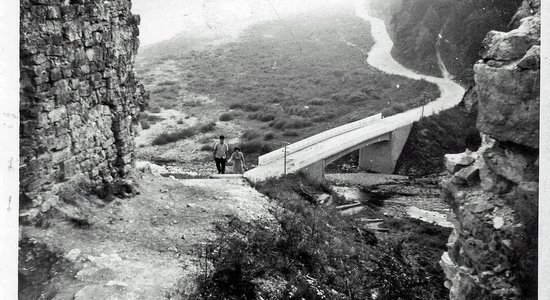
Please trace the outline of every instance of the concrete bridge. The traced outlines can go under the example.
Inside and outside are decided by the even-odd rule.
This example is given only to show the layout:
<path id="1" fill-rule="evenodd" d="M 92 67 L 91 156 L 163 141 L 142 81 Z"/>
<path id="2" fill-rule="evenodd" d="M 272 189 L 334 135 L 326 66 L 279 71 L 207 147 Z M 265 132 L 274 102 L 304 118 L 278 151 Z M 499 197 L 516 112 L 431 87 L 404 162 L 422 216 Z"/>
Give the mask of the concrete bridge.
<path id="1" fill-rule="evenodd" d="M 320 181 L 324 179 L 324 170 L 326 165 L 351 152 L 359 150 L 359 167 L 363 169 L 388 174 L 393 173 L 397 161 L 408 138 L 413 122 L 417 121 L 423 117 L 431 115 L 445 109 L 453 107 L 459 103 L 460 99 L 453 101 L 439 99 L 428 104 L 408 111 L 384 118 L 379 114 L 323 132 L 263 155 L 259 157 L 259 163 L 257 167 L 244 173 L 244 177 L 254 182 L 263 181 L 269 178 L 282 176 L 286 174 L 301 171 L 313 180 Z"/>

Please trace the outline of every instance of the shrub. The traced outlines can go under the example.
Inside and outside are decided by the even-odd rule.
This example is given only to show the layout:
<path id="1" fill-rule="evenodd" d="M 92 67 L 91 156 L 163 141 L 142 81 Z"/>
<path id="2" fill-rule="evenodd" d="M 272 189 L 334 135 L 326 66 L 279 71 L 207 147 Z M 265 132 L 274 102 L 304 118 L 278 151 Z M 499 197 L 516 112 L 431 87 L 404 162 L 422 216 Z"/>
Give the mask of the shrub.
<path id="1" fill-rule="evenodd" d="M 139 112 L 138 115 L 138 119 L 145 119 L 150 115 L 146 112 Z"/>
<path id="2" fill-rule="evenodd" d="M 224 113 L 222 113 L 219 118 L 220 121 L 230 121 L 234 119 L 234 115 L 232 113 L 228 112 Z"/>
<path id="3" fill-rule="evenodd" d="M 150 108 L 149 111 L 153 113 L 160 113 L 161 111 L 161 107 L 159 106 L 154 106 Z"/>
<path id="4" fill-rule="evenodd" d="M 403 112 L 407 110 L 407 105 L 403 103 L 399 103 L 385 109 L 382 111 L 382 115 L 385 117 L 389 116 Z"/>
<path id="5" fill-rule="evenodd" d="M 151 127 L 148 121 L 146 120 L 148 119 L 142 119 L 141 121 L 140 119 L 140 124 L 142 129 L 149 129 Z"/>
<path id="6" fill-rule="evenodd" d="M 188 138 L 193 136 L 197 133 L 196 132 L 195 128 L 190 127 L 192 128 L 188 128 L 175 132 L 171 133 L 167 133 L 165 132 L 161 134 L 154 139 L 152 143 L 154 145 L 162 145 L 174 142 L 180 140 Z"/>
<path id="7" fill-rule="evenodd" d="M 347 98 L 347 102 L 352 103 L 367 101 L 368 100 L 368 96 L 366 94 L 362 93 L 355 93 L 353 94 Z"/>
<path id="8" fill-rule="evenodd" d="M 283 136 L 291 137 L 295 137 L 299 136 L 299 133 L 297 131 L 293 130 L 288 130 L 283 132 Z"/>
<path id="9" fill-rule="evenodd" d="M 175 107 L 176 105 L 177 104 L 172 101 L 164 101 L 159 103 L 159 106 L 165 109 L 171 109 Z"/>
<path id="10" fill-rule="evenodd" d="M 287 121 L 284 119 L 279 119 L 279 118 L 270 123 L 270 126 L 273 127 L 277 129 L 281 129 L 286 125 Z"/>
<path id="11" fill-rule="evenodd" d="M 251 114 L 250 115 L 249 113 L 248 118 L 258 120 L 263 122 L 267 122 L 272 121 L 276 118 L 276 114 L 273 112 L 256 112 Z"/>
<path id="12" fill-rule="evenodd" d="M 256 138 L 260 136 L 261 134 L 262 133 L 257 130 L 253 129 L 248 129 L 250 130 L 246 130 L 242 135 L 242 139 L 243 138 L 247 140 L 251 140 Z"/>
<path id="13" fill-rule="evenodd" d="M 158 86 L 169 86 L 174 85 L 178 82 L 174 81 L 166 80 L 167 81 L 163 81 L 158 84 Z"/>
<path id="14" fill-rule="evenodd" d="M 273 132 L 269 132 L 264 135 L 264 140 L 266 141 L 274 139 L 275 135 Z"/>
<path id="15" fill-rule="evenodd" d="M 300 119 L 291 119 L 290 121 L 283 126 L 283 128 L 288 129 L 297 129 L 307 127 L 312 125 L 312 122 L 308 121 L 310 120 Z"/>
<path id="16" fill-rule="evenodd" d="M 247 103 L 242 106 L 243 110 L 252 112 L 257 111 L 264 108 L 264 105 L 256 103 Z"/>
<path id="17" fill-rule="evenodd" d="M 158 122 L 159 121 L 165 120 L 164 119 L 164 118 L 159 116 L 153 115 L 148 115 L 146 119 L 149 123 L 154 124 Z"/>
<path id="18" fill-rule="evenodd" d="M 190 100 L 192 101 L 187 101 L 181 102 L 181 105 L 187 107 L 198 107 L 202 105 L 202 102 L 198 100 Z"/>
<path id="19" fill-rule="evenodd" d="M 213 151 L 213 147 L 210 145 L 204 145 L 199 149 L 202 151 Z"/>
<path id="20" fill-rule="evenodd" d="M 265 142 L 258 139 L 254 139 L 254 140 L 247 141 L 240 144 L 241 151 L 244 153 L 249 154 L 264 154 L 269 152 L 273 150 L 271 144 Z"/>
<path id="21" fill-rule="evenodd" d="M 243 107 L 242 104 L 242 103 L 235 102 L 235 103 L 230 104 L 229 107 L 231 109 L 241 109 Z"/>
<path id="22" fill-rule="evenodd" d="M 202 133 L 206 133 L 214 130 L 214 128 L 216 125 L 216 123 L 214 122 L 209 122 L 209 123 L 199 126 L 199 131 Z"/>
<path id="23" fill-rule="evenodd" d="M 349 95 L 348 93 L 341 92 L 339 93 L 335 93 L 331 95 L 331 100 L 335 101 L 336 102 L 341 102 L 347 99 L 348 99 Z"/>
<path id="24" fill-rule="evenodd" d="M 319 98 L 314 98 L 307 102 L 309 104 L 307 105 L 322 106 L 328 104 L 329 101 L 325 99 Z"/>
<path id="25" fill-rule="evenodd" d="M 324 122 L 332 119 L 337 115 L 334 113 L 326 113 L 328 114 L 324 114 L 318 115 L 316 116 L 311 119 L 313 122 Z"/>

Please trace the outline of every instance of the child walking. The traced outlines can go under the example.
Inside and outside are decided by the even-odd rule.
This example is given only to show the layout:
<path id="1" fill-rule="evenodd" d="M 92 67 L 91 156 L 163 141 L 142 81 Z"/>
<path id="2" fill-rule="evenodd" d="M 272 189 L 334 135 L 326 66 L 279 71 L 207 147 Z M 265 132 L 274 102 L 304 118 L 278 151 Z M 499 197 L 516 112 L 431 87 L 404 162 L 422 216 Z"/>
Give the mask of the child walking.
<path id="1" fill-rule="evenodd" d="M 233 161 L 233 172 L 236 174 L 243 174 L 244 172 L 244 156 L 239 147 L 235 147 L 234 151 L 231 156 L 229 160 L 229 162 Z"/>

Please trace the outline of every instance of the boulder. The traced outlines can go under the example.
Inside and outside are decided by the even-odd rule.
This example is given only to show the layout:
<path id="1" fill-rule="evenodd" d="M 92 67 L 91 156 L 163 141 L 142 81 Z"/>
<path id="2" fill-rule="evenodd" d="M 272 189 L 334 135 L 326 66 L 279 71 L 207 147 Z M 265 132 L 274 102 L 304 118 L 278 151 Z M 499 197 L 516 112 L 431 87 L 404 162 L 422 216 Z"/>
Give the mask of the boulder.
<path id="1" fill-rule="evenodd" d="M 540 44 L 540 18 L 529 17 L 524 19 L 519 27 L 509 32 L 490 31 L 483 42 L 483 47 L 480 53 L 483 58 L 487 60 L 508 61 L 514 60 L 520 58 L 534 45 Z"/>
<path id="2" fill-rule="evenodd" d="M 474 66 L 476 87 L 479 96 L 478 101 L 478 113 L 477 126 L 479 130 L 501 141 L 507 141 L 538 149 L 539 143 L 540 85 L 540 72 L 536 70 L 526 70 L 519 73 L 515 68 L 509 67 L 497 68 L 478 63 Z"/>
<path id="3" fill-rule="evenodd" d="M 452 154 L 445 154 L 444 159 L 444 163 L 446 168 L 452 175 L 464 167 L 473 164 L 477 157 L 477 153 L 468 150 L 464 153 Z"/>
<path id="4" fill-rule="evenodd" d="M 527 52 L 521 59 L 517 64 L 518 67 L 522 69 L 540 69 L 540 46 L 538 45 L 533 45 Z"/>
<path id="5" fill-rule="evenodd" d="M 461 169 L 453 175 L 459 178 L 465 182 L 470 186 L 473 186 L 479 182 L 479 168 L 480 167 L 475 164 L 474 164 Z"/>

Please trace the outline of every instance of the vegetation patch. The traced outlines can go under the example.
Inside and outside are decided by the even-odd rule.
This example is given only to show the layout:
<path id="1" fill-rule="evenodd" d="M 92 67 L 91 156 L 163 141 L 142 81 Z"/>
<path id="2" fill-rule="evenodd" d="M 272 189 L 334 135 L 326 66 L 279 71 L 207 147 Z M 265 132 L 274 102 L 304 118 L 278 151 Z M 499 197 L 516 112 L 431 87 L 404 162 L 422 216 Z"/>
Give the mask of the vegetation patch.
<path id="1" fill-rule="evenodd" d="M 248 129 L 250 130 L 246 130 L 242 135 L 242 138 L 247 140 L 251 140 L 257 138 L 261 136 L 261 132 L 259 130 L 253 129 Z"/>
<path id="2" fill-rule="evenodd" d="M 221 121 L 225 121 L 224 122 L 230 121 L 234 119 L 234 115 L 232 113 L 228 112 L 224 113 L 223 113 L 219 116 L 219 120 Z"/>
<path id="3" fill-rule="evenodd" d="M 275 222 L 257 221 L 247 223 L 235 218 L 216 225 L 218 237 L 215 241 L 200 249 L 201 258 L 205 261 L 204 268 L 197 279 L 198 291 L 190 299 L 413 299 L 444 299 L 448 293 L 443 284 L 443 273 L 429 252 L 425 263 L 421 260 L 425 254 L 425 247 L 412 253 L 407 245 L 424 243 L 423 235 L 432 236 L 437 240 L 443 233 L 427 225 L 407 226 L 411 223 L 387 222 L 393 230 L 404 233 L 401 239 L 393 240 L 380 240 L 355 219 L 341 216 L 334 208 L 316 205 L 311 195 L 329 191 L 327 186 L 313 184 L 300 175 L 290 174 L 279 180 L 270 180 L 255 187 L 272 199 L 278 207 L 274 212 Z M 440 242 L 428 243 L 426 248 L 435 247 L 434 256 L 441 246 L 445 248 L 446 235 Z M 412 238 L 407 238 L 408 232 L 413 232 Z"/>
<path id="4" fill-rule="evenodd" d="M 200 132 L 203 133 L 205 133 L 213 131 L 216 125 L 216 123 L 214 122 L 211 122 L 201 125 L 198 127 Z"/>
<path id="5" fill-rule="evenodd" d="M 162 133 L 153 140 L 152 145 L 162 145 L 170 143 L 184 139 L 186 139 L 195 135 L 196 133 L 196 129 L 194 128 L 187 128 L 175 132 L 169 133 L 165 133 L 167 132 Z"/>
<path id="6" fill-rule="evenodd" d="M 144 119 L 140 120 L 140 122 L 141 128 L 145 130 L 145 129 L 149 129 L 151 126 L 147 120 L 148 119 Z"/>
<path id="7" fill-rule="evenodd" d="M 258 139 L 254 139 L 240 143 L 239 146 L 240 147 L 242 152 L 247 154 L 250 155 L 261 155 L 270 152 L 274 149 L 271 143 L 269 143 L 257 138 Z"/>
<path id="8" fill-rule="evenodd" d="M 152 113 L 160 113 L 161 111 L 161 107 L 157 105 L 158 106 L 153 106 L 148 110 Z"/>

